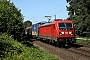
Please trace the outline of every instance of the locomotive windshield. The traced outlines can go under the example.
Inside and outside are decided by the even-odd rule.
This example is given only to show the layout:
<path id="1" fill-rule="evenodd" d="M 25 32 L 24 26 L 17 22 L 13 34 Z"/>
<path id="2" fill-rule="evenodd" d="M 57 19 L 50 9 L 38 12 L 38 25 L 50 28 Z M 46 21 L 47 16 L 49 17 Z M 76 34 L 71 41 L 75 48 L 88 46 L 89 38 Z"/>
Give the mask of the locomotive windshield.
<path id="1" fill-rule="evenodd" d="M 59 27 L 60 31 L 62 29 L 72 29 L 72 23 L 59 23 Z"/>

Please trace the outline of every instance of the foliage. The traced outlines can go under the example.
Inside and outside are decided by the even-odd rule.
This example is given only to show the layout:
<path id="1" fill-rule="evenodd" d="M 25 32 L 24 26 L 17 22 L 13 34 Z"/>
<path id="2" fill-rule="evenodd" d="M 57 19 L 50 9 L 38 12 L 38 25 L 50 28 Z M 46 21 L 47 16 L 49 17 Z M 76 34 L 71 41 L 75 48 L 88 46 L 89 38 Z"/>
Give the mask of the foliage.
<path id="1" fill-rule="evenodd" d="M 90 23 L 90 0 L 66 0 L 69 4 L 71 6 L 67 7 L 67 10 L 70 12 L 68 13 L 69 15 L 68 19 L 72 19 L 75 23 L 76 34 L 83 37 L 90 37 L 90 25 L 89 27 Z"/>
<path id="2" fill-rule="evenodd" d="M 30 27 L 32 24 L 32 22 L 28 20 L 24 22 L 24 28 Z"/>
<path id="3" fill-rule="evenodd" d="M 14 52 L 17 52 L 19 55 L 22 51 L 22 50 L 18 48 L 21 48 L 21 44 L 16 41 L 14 41 L 14 39 L 10 36 L 5 33 L 2 34 L 0 34 L 0 54 L 1 52 L 0 57 L 2 58 L 11 57 L 11 54 L 12 56 Z"/>
<path id="4" fill-rule="evenodd" d="M 0 60 L 59 60 L 55 58 L 51 55 L 51 54 L 41 50 L 37 47 L 32 46 L 30 47 L 28 46 L 27 48 L 27 46 L 22 44 L 19 42 L 15 40 L 10 36 L 5 33 L 4 34 L 0 34 Z"/>
<path id="5" fill-rule="evenodd" d="M 8 33 L 8 34 L 13 36 L 15 39 L 19 37 L 23 27 L 23 17 L 21 13 L 20 14 L 21 10 L 17 10 L 19 9 L 15 7 L 14 3 L 10 3 L 9 1 L 0 1 L 0 32 L 4 33 L 4 32 Z"/>

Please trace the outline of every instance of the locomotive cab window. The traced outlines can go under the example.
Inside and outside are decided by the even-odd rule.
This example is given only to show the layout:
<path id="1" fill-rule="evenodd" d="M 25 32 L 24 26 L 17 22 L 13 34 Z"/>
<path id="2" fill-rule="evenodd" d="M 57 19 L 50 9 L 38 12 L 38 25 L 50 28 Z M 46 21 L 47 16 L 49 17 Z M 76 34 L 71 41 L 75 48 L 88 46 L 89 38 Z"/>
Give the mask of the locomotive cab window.
<path id="1" fill-rule="evenodd" d="M 72 28 L 72 23 L 66 23 L 66 27 L 68 28 Z"/>
<path id="2" fill-rule="evenodd" d="M 65 29 L 72 29 L 72 23 L 59 23 L 59 28 L 60 30 Z"/>

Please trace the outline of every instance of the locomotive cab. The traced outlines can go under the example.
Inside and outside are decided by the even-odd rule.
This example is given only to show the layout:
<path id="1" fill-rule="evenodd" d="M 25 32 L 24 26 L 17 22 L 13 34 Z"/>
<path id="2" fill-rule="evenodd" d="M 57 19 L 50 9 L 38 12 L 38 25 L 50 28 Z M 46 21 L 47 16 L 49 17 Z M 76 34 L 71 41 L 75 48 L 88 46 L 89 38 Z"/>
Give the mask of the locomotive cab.
<path id="1" fill-rule="evenodd" d="M 60 41 L 61 43 L 61 41 L 65 43 L 65 44 L 74 43 L 76 42 L 75 37 L 75 33 L 74 24 L 72 20 L 61 20 L 57 22 L 57 30 L 58 28 L 57 33 L 58 31 L 57 35 L 58 41 Z"/>
<path id="2" fill-rule="evenodd" d="M 59 31 L 59 36 L 62 37 L 67 37 L 65 38 L 72 37 L 74 36 L 74 29 L 73 24 L 69 22 L 70 23 L 64 22 L 66 23 L 58 23 L 58 28 L 60 32 Z"/>

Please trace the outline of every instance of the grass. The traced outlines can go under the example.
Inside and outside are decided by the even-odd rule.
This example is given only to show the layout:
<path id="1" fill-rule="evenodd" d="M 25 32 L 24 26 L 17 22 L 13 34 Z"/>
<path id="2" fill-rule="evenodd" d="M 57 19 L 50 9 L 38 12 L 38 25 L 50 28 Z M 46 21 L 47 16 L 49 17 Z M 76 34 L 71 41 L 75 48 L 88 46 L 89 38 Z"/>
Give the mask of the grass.
<path id="1" fill-rule="evenodd" d="M 86 39 L 88 40 L 76 40 L 77 43 L 88 44 L 90 44 L 90 40 Z"/>
<path id="2" fill-rule="evenodd" d="M 27 46 L 22 44 L 16 40 L 15 40 L 10 36 L 8 36 L 5 32 L 4 34 L 0 34 L 0 60 L 59 60 L 53 56 L 55 55 L 53 55 L 45 51 L 40 50 L 38 47 L 31 46 Z"/>
<path id="3" fill-rule="evenodd" d="M 83 38 L 87 40 L 85 40 L 77 39 L 76 42 L 79 43 L 86 44 L 90 44 L 90 37 L 88 38 L 86 37 L 76 36 L 76 38 Z"/>

